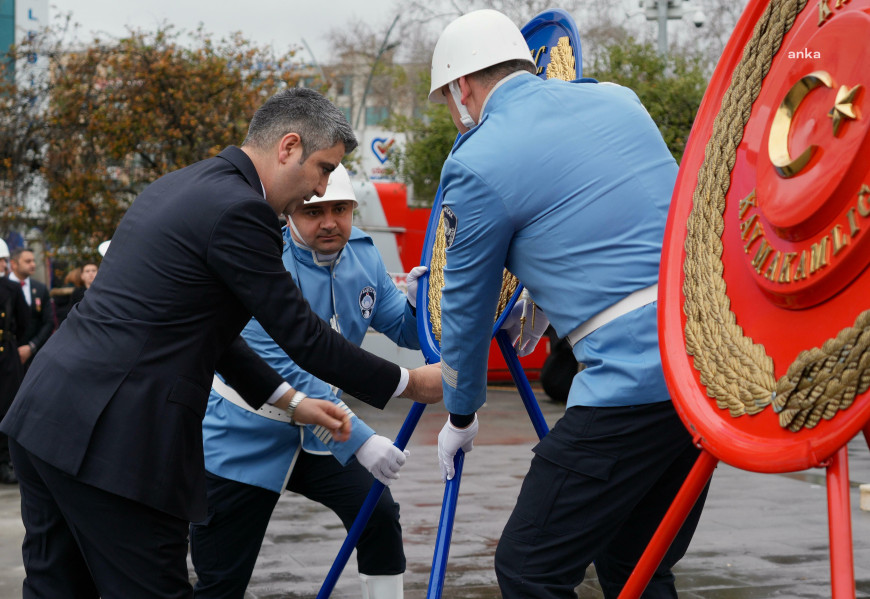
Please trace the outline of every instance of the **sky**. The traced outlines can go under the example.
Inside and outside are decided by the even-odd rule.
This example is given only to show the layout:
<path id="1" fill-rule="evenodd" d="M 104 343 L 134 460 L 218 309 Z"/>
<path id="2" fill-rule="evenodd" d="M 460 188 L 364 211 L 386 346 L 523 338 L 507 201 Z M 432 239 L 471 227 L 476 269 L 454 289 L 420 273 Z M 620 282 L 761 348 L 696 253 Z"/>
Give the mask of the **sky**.
<path id="1" fill-rule="evenodd" d="M 143 29 L 153 28 L 163 22 L 169 22 L 179 29 L 194 30 L 201 22 L 207 31 L 218 36 L 241 30 L 244 37 L 261 45 L 272 45 L 279 54 L 293 46 L 302 47 L 302 56 L 308 61 L 312 57 L 304 47 L 303 38 L 307 43 L 317 62 L 326 62 L 330 56 L 330 47 L 325 35 L 332 28 L 344 25 L 354 19 L 377 25 L 391 22 L 395 0 L 129 0 L 49 0 L 52 23 L 59 14 L 72 13 L 74 21 L 80 23 L 82 31 L 106 33 L 115 36 L 125 34 L 127 25 Z"/>

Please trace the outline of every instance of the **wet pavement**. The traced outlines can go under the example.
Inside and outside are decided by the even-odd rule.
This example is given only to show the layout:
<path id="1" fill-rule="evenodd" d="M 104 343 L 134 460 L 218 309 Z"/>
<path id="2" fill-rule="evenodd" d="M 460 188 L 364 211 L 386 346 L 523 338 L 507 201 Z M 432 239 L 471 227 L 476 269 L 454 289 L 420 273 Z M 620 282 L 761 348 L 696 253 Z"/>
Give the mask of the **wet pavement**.
<path id="1" fill-rule="evenodd" d="M 826 598 L 831 597 L 825 479 L 823 469 L 778 475 L 745 472 L 721 464 L 715 472 L 707 504 L 689 552 L 675 570 L 680 598 L 692 599 Z M 535 434 L 515 391 L 503 388 L 490 390 L 488 404 L 481 412 L 481 430 L 473 452 L 466 458 L 443 596 L 473 599 L 499 598 L 492 562 L 493 554 L 502 528 L 512 508 L 531 457 Z M 315 596 L 344 538 L 344 529 L 333 513 L 303 498 L 289 494 L 280 500 L 267 533 L 246 599 L 283 599 Z M 446 416 L 441 405 L 427 408 L 410 443 L 411 457 L 391 491 L 400 504 L 408 568 L 405 577 L 406 599 L 425 598 L 443 491 L 437 468 L 435 440 Z M 849 445 L 853 542 L 857 597 L 870 597 L 870 513 L 859 509 L 859 484 L 870 481 L 870 451 L 860 436 Z M 1 486 L 0 491 L 0 599 L 20 599 L 23 574 L 20 558 L 21 527 L 17 487 Z M 411 404 L 395 399 L 384 413 L 354 402 L 354 410 L 383 435 L 395 436 Z M 331 595 L 337 599 L 361 597 L 353 556 Z M 577 590 L 579 599 L 602 598 L 591 567 L 586 580 Z M 546 420 L 551 426 L 562 413 L 563 406 L 551 402 L 537 389 Z"/>

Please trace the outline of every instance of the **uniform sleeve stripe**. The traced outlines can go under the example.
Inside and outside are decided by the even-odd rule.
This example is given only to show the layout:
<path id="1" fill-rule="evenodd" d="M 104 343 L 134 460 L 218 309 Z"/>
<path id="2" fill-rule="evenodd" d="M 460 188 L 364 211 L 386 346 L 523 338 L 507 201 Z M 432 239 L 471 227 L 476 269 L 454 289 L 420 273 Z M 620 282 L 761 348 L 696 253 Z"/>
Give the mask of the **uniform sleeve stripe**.
<path id="1" fill-rule="evenodd" d="M 331 435 L 328 429 L 322 426 L 318 425 L 313 430 L 314 435 L 320 440 L 324 443 L 328 443 L 331 439 Z"/>
<path id="2" fill-rule="evenodd" d="M 355 414 L 343 401 L 337 399 L 336 403 L 345 413 L 352 417 L 356 415 Z"/>
<path id="3" fill-rule="evenodd" d="M 324 443 L 328 443 L 332 440 L 332 436 L 328 429 L 319 425 L 314 427 L 312 431 L 315 436 Z M 355 416 L 354 412 L 341 400 L 337 400 L 335 403 L 348 415 L 351 417 Z"/>
<path id="4" fill-rule="evenodd" d="M 449 365 L 442 361 L 441 372 L 442 370 L 442 378 L 445 383 L 451 387 L 455 389 L 457 388 L 458 376 L 458 372 L 451 367 Z"/>

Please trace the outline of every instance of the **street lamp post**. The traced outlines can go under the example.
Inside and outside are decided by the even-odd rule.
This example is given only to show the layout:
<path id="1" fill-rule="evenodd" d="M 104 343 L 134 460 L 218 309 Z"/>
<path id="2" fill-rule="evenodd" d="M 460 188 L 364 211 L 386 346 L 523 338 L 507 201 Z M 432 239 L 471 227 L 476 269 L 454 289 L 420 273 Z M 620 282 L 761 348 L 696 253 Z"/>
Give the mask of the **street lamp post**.
<path id="1" fill-rule="evenodd" d="M 667 33 L 668 10 L 673 0 L 656 0 L 658 11 L 657 10 L 658 28 L 658 51 L 660 55 L 665 56 L 667 53 Z M 681 18 L 681 13 L 678 17 L 674 18 Z"/>
<path id="2" fill-rule="evenodd" d="M 354 128 L 358 131 L 361 116 L 364 111 L 367 97 L 376 67 L 382 55 L 386 52 L 396 47 L 398 43 L 388 44 L 389 37 L 394 27 L 399 19 L 400 15 L 396 15 L 392 23 L 386 33 L 380 48 L 373 62 L 367 78 L 360 106 L 357 113 Z"/>
<path id="3" fill-rule="evenodd" d="M 688 0 L 641 0 L 641 5 L 645 10 L 646 20 L 658 22 L 658 51 L 661 56 L 666 56 L 668 49 L 667 21 L 681 19 L 689 15 Z M 695 27 L 702 27 L 705 21 L 705 16 L 701 8 L 697 7 L 690 17 Z"/>

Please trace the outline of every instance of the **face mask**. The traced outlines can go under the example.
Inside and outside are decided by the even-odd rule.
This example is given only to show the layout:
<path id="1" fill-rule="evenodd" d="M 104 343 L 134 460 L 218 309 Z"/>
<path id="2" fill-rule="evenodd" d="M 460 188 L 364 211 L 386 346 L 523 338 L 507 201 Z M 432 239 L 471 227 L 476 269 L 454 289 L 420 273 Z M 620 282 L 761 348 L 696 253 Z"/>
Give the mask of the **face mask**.
<path id="1" fill-rule="evenodd" d="M 461 92 L 458 83 L 455 79 L 448 84 L 448 88 L 452 95 L 460 116 L 460 120 L 462 124 L 470 129 L 476 125 L 475 121 L 471 116 L 466 107 L 460 100 L 461 98 Z"/>

